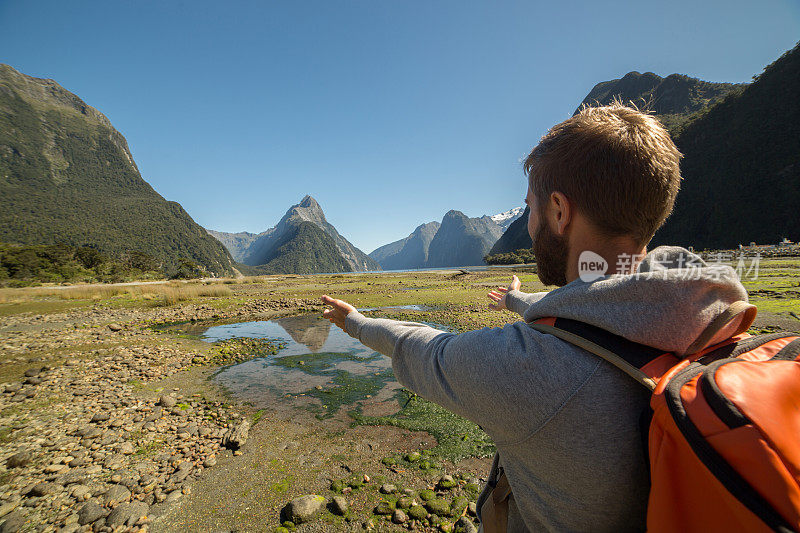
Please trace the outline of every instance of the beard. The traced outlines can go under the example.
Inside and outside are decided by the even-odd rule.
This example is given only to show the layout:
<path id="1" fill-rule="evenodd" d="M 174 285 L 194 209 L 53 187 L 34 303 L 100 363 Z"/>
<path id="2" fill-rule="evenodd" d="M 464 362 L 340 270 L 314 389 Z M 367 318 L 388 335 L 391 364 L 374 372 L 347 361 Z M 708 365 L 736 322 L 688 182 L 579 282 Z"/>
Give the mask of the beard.
<path id="1" fill-rule="evenodd" d="M 533 249 L 537 265 L 538 275 L 543 284 L 550 285 L 563 286 L 567 284 L 566 273 L 568 258 L 568 247 L 566 238 L 557 236 L 542 217 L 540 223 L 533 240 Z"/>

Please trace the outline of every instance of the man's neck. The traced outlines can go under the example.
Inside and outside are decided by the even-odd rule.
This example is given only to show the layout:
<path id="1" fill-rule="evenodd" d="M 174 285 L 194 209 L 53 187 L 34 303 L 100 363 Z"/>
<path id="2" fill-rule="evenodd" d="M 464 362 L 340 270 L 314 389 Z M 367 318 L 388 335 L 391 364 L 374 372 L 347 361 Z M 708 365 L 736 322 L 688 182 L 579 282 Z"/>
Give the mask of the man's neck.
<path id="1" fill-rule="evenodd" d="M 599 255 L 604 260 L 607 267 L 606 274 L 628 274 L 634 272 L 639 263 L 647 252 L 646 246 L 638 246 L 631 239 L 625 238 L 615 239 L 589 239 L 570 247 L 567 269 L 567 280 L 570 282 L 580 277 L 581 270 L 580 263 L 582 252 L 589 251 Z"/>

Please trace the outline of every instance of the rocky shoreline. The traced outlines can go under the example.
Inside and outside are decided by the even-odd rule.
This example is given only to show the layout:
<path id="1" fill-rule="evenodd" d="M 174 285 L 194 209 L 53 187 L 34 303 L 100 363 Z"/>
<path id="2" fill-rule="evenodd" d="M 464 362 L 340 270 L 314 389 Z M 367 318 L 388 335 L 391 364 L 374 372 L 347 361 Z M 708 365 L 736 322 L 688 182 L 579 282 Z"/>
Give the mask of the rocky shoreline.
<path id="1" fill-rule="evenodd" d="M 216 464 L 218 454 L 225 449 L 237 450 L 247 437 L 248 420 L 219 399 L 209 399 L 198 393 L 187 397 L 178 392 L 148 386 L 193 366 L 220 363 L 208 353 L 161 341 L 149 324 L 247 316 L 313 307 L 313 302 L 295 299 L 276 300 L 253 300 L 227 313 L 208 305 L 192 305 L 171 309 L 80 310 L 48 315 L 18 315 L 2 318 L 3 341 L 0 350 L 4 366 L 25 368 L 21 376 L 0 386 L 0 532 L 23 530 L 71 532 L 82 531 L 148 531 L 151 517 L 189 492 L 188 484 Z"/>

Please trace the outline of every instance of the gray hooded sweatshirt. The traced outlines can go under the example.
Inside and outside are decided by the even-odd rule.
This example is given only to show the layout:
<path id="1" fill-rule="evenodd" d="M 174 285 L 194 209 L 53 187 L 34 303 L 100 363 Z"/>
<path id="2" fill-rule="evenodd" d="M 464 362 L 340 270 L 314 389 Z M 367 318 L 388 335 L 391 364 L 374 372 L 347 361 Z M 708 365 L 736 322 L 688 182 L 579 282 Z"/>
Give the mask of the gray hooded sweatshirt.
<path id="1" fill-rule="evenodd" d="M 637 342 L 667 351 L 684 352 L 714 318 L 736 300 L 747 300 L 747 293 L 732 267 L 708 264 L 681 247 L 660 247 L 647 254 L 633 275 L 608 275 L 591 282 L 576 280 L 553 291 L 531 294 L 510 290 L 506 306 L 525 320 L 504 326 L 454 334 L 416 323 L 367 318 L 354 311 L 346 317 L 346 331 L 367 346 L 392 358 L 394 372 L 399 382 L 416 393 L 480 425 L 494 441 L 515 499 L 509 510 L 509 531 L 627 531 L 644 529 L 648 491 L 648 475 L 639 419 L 649 400 L 649 392 L 624 373 L 603 360 L 553 336 L 536 331 L 526 324 L 543 317 L 561 317 L 585 322 Z M 496 473 L 496 458 L 490 480 Z"/>

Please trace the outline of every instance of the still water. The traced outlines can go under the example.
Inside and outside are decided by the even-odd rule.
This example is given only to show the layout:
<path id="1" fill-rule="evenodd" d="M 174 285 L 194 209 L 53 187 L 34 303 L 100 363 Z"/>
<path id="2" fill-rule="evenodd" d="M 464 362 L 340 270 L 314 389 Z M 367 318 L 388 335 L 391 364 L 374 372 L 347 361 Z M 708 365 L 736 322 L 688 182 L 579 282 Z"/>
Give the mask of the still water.
<path id="1" fill-rule="evenodd" d="M 239 400 L 252 402 L 256 408 L 266 408 L 285 395 L 306 394 L 323 397 L 325 393 L 362 391 L 371 395 L 386 387 L 394 389 L 398 386 L 391 371 L 391 359 L 367 347 L 317 314 L 286 317 L 274 320 L 246 322 L 211 326 L 201 333 L 202 340 L 212 343 L 237 338 L 256 338 L 282 341 L 286 346 L 275 356 L 253 359 L 223 369 L 213 378 Z M 428 324 L 441 330 L 446 328 L 435 324 Z M 403 306 L 420 310 L 419 306 Z"/>

